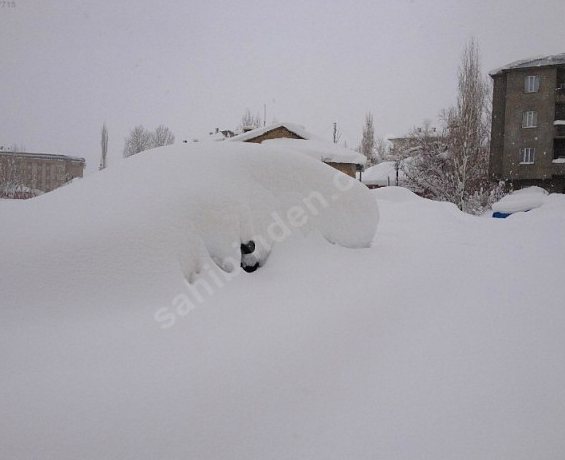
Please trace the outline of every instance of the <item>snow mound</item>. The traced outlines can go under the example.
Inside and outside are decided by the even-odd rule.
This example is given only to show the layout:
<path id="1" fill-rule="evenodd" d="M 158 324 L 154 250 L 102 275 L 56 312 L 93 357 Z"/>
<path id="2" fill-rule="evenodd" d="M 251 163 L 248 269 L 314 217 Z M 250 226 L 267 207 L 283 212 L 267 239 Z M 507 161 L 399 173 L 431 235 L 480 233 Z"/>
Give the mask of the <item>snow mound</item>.
<path id="1" fill-rule="evenodd" d="M 544 189 L 538 186 L 530 186 L 532 187 L 528 187 L 512 192 L 512 195 L 543 195 L 547 196 L 549 193 Z"/>
<path id="2" fill-rule="evenodd" d="M 205 241 L 195 227 L 218 231 L 217 221 L 242 239 L 254 231 L 235 228 L 237 222 L 253 224 L 264 215 L 250 205 L 251 199 L 285 201 L 292 189 L 282 183 L 290 165 L 248 153 L 239 161 L 212 143 L 211 149 L 165 150 L 138 155 L 69 187 L 26 202 L 0 201 L 2 236 L 0 266 L 0 459 L 127 459 L 316 459 L 389 460 L 466 459 L 555 460 L 565 452 L 565 334 L 561 261 L 565 259 L 565 195 L 551 194 L 543 207 L 505 221 L 468 216 L 453 205 L 419 198 L 400 188 L 353 192 L 365 213 L 375 212 L 365 197 L 377 198 L 381 215 L 375 244 L 368 250 L 352 250 L 326 243 L 317 227 L 304 238 L 301 231 L 274 246 L 267 264 L 253 275 L 220 285 L 221 269 L 197 278 L 198 292 L 185 282 L 174 259 L 174 237 Z M 292 181 L 311 165 L 302 157 L 291 172 Z M 231 199 L 221 210 L 234 218 L 213 215 L 221 196 Z M 368 225 L 360 216 L 343 210 L 341 218 Z M 165 284 L 170 286 L 167 297 L 146 294 Z M 239 204 L 250 207 L 249 215 L 242 217 L 232 209 Z M 167 328 L 154 315 L 157 310 L 173 320 Z M 316 176 L 332 170 L 313 159 Z M 62 272 L 68 275 L 59 285 L 52 283 Z M 261 168 L 251 174 L 251 159 Z"/>
<path id="3" fill-rule="evenodd" d="M 392 202 L 408 202 L 413 201 L 422 200 L 422 198 L 406 188 L 402 187 L 392 186 L 387 187 L 378 188 L 371 191 L 374 197 L 380 200 L 386 200 Z"/>
<path id="4" fill-rule="evenodd" d="M 507 195 L 497 202 L 492 205 L 493 212 L 498 212 L 508 214 L 518 212 L 524 212 L 541 206 L 545 203 L 548 192 L 540 187 L 527 187 Z"/>
<path id="5" fill-rule="evenodd" d="M 117 287 L 135 289 L 136 283 L 155 283 L 157 278 L 169 278 L 181 268 L 184 278 L 191 282 L 214 261 L 225 273 L 239 270 L 242 242 L 255 241 L 253 254 L 246 257 L 249 263 L 264 264 L 273 245 L 295 234 L 319 233 L 329 242 L 351 248 L 368 247 L 373 240 L 379 216 L 377 206 L 364 186 L 343 174 L 301 154 L 286 151 L 282 153 L 264 146 L 239 143 L 203 143 L 174 145 L 143 152 L 82 181 L 17 206 L 6 206 L 0 228 L 2 235 L 12 235 L 0 241 L 0 252 L 3 256 L 0 272 L 1 293 L 19 292 L 16 285 L 32 278 L 45 281 L 46 285 L 89 285 L 92 278 L 105 280 Z M 37 254 L 48 254 L 40 259 Z"/>

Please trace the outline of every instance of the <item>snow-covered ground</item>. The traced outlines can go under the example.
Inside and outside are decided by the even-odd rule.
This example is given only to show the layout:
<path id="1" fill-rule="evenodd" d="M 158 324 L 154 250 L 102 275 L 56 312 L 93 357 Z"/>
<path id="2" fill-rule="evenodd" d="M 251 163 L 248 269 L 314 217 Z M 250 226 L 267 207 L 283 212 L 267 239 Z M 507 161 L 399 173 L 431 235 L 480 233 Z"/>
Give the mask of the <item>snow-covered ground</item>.
<path id="1" fill-rule="evenodd" d="M 561 286 L 565 256 L 565 198 L 549 194 L 540 207 L 502 220 L 467 216 L 451 205 L 422 199 L 401 188 L 392 187 L 371 191 L 345 181 L 325 164 L 298 155 L 283 158 L 267 148 L 211 146 L 144 153 L 73 185 L 27 202 L 1 201 L 0 324 L 0 458 L 35 459 L 488 459 L 556 459 L 565 453 L 565 311 Z M 237 259 L 237 242 L 263 235 L 262 267 L 254 273 L 224 272 L 214 264 Z"/>

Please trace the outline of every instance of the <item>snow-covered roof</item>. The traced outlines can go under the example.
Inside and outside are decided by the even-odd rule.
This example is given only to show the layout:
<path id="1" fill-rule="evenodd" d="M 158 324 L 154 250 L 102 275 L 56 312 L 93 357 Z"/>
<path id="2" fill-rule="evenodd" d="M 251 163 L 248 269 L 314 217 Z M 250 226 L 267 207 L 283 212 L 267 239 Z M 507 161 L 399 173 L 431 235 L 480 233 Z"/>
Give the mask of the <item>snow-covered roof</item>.
<path id="1" fill-rule="evenodd" d="M 341 163 L 350 163 L 363 166 L 366 162 L 366 156 L 347 148 L 338 145 L 317 136 L 305 130 L 303 126 L 291 123 L 284 122 L 263 127 L 235 136 L 227 141 L 243 142 L 251 140 L 261 136 L 271 131 L 281 128 L 285 128 L 300 137 L 302 139 L 286 138 L 267 139 L 261 143 L 273 147 L 280 147 L 293 150 L 302 153 L 320 160 L 324 162 Z"/>
<path id="2" fill-rule="evenodd" d="M 264 141 L 261 143 L 273 147 L 281 147 L 286 149 L 290 149 L 320 160 L 324 162 L 337 163 L 350 163 L 363 166 L 366 162 L 366 157 L 356 152 L 324 140 L 316 139 L 302 139 L 278 138 Z"/>
<path id="3" fill-rule="evenodd" d="M 243 142 L 254 139 L 267 133 L 274 130 L 278 129 L 282 127 L 294 133 L 303 139 L 311 139 L 316 137 L 316 136 L 306 131 L 304 127 L 300 125 L 292 123 L 285 122 L 281 122 L 266 126 L 255 129 L 235 136 L 230 139 L 230 141 L 239 141 Z"/>
<path id="4" fill-rule="evenodd" d="M 385 186 L 392 185 L 396 185 L 396 169 L 394 161 L 386 161 L 388 162 L 383 162 L 366 169 L 362 177 L 362 182 L 367 185 Z M 400 169 L 399 174 L 399 178 L 403 178 L 404 174 Z"/>
<path id="5" fill-rule="evenodd" d="M 492 76 L 501 74 L 506 71 L 510 70 L 519 69 L 524 69 L 536 67 L 543 67 L 557 65 L 561 65 L 565 64 L 565 52 L 560 54 L 545 56 L 538 56 L 520 60 L 511 63 L 504 66 L 491 71 L 488 73 Z"/>

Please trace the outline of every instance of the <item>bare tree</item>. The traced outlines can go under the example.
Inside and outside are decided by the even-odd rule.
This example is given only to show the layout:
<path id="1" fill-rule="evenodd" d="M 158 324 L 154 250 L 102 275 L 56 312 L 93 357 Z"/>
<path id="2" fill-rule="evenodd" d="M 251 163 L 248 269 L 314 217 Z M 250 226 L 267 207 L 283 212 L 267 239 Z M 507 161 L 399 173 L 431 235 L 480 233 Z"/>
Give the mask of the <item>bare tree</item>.
<path id="1" fill-rule="evenodd" d="M 479 51 L 477 43 L 472 39 L 467 45 L 462 53 L 458 76 L 458 92 L 457 105 L 444 112 L 443 117 L 447 130 L 447 147 L 451 164 L 450 176 L 454 193 L 454 201 L 460 209 L 465 210 L 467 200 L 470 194 L 477 192 L 488 184 L 489 139 L 488 112 L 488 85 L 481 73 Z"/>
<path id="2" fill-rule="evenodd" d="M 437 133 L 431 130 L 431 123 L 425 122 L 423 128 L 417 128 L 410 133 L 404 146 L 398 153 L 401 158 L 411 158 L 403 161 L 403 170 L 411 187 L 434 199 L 450 201 L 466 212 L 477 213 L 486 203 L 490 190 L 488 179 L 489 123 L 489 87 L 481 71 L 478 45 L 472 38 L 462 52 L 458 75 L 458 92 L 456 105 L 442 112 L 440 116 L 441 130 Z"/>
<path id="3" fill-rule="evenodd" d="M 375 163 L 378 163 L 384 161 L 386 157 L 387 153 L 387 142 L 381 137 L 376 136 L 375 141 Z"/>
<path id="4" fill-rule="evenodd" d="M 367 112 L 365 118 L 365 124 L 364 122 L 361 144 L 359 148 L 360 153 L 367 157 L 367 165 L 368 167 L 376 164 L 375 145 L 375 137 L 374 132 L 373 117 L 371 112 Z"/>
<path id="5" fill-rule="evenodd" d="M 254 117 L 251 113 L 250 109 L 247 108 L 242 116 L 240 124 L 238 128 L 240 131 L 244 131 L 254 129 L 261 127 L 263 123 L 258 112 Z"/>
<path id="6" fill-rule="evenodd" d="M 106 123 L 104 123 L 102 128 L 101 135 L 101 160 L 99 169 L 102 170 L 106 168 L 107 166 L 107 160 L 108 138 L 108 133 L 106 125 Z"/>
<path id="7" fill-rule="evenodd" d="M 389 155 L 389 159 L 395 161 L 398 179 L 398 171 L 402 169 L 407 184 L 412 190 L 419 193 L 428 198 L 445 201 L 452 201 L 447 178 L 449 170 L 445 131 L 438 132 L 432 125 L 431 120 L 425 119 L 421 127 L 414 127 L 405 138 L 396 140 L 394 146 Z"/>
<path id="8" fill-rule="evenodd" d="M 138 125 L 131 131 L 129 136 L 125 140 L 124 153 L 123 151 L 124 157 L 128 157 L 143 151 L 153 148 L 171 144 L 174 143 L 175 137 L 171 130 L 164 125 L 160 125 L 152 132 L 145 129 L 142 125 Z"/>
<path id="9" fill-rule="evenodd" d="M 175 140 L 175 136 L 169 128 L 164 125 L 159 125 L 155 130 L 155 131 L 151 133 L 151 141 L 152 147 L 157 147 L 166 145 L 173 144 Z"/>
<path id="10" fill-rule="evenodd" d="M 129 136 L 125 139 L 125 143 L 123 153 L 124 157 L 129 157 L 152 147 L 152 136 L 150 132 L 141 125 L 138 125 L 131 131 Z"/>

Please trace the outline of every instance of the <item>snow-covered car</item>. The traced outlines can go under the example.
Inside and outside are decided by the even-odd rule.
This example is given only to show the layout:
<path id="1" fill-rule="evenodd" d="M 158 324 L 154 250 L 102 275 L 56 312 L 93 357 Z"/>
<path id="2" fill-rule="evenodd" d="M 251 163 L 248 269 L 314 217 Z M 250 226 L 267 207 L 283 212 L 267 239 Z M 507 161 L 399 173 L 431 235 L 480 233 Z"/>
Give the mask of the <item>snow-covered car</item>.
<path id="1" fill-rule="evenodd" d="M 500 200 L 492 205 L 493 217 L 496 218 L 505 218 L 514 213 L 519 212 L 526 212 L 539 207 L 543 205 L 549 192 L 540 187 L 534 186 L 515 191 L 505 196 Z"/>
<path id="2" fill-rule="evenodd" d="M 216 266 L 224 273 L 233 273 L 243 268 L 250 273 L 265 263 L 274 245 L 296 235 L 319 234 L 332 243 L 353 248 L 370 246 L 378 221 L 378 206 L 364 185 L 317 160 L 292 150 L 249 143 L 184 143 L 149 150 L 128 158 L 76 183 L 28 201 L 21 206 L 7 206 L 0 224 L 2 234 L 11 235 L 11 240 L 0 239 L 0 251 L 4 260 L 18 260 L 19 264 L 0 266 L 0 279 L 7 283 L 20 278 L 33 279 L 49 288 L 42 296 L 43 301 L 57 303 L 70 292 L 57 288 L 63 278 L 67 286 L 88 286 L 103 273 L 105 296 L 120 298 L 129 290 L 139 291 L 139 284 L 150 286 L 160 282 L 165 286 L 177 278 L 193 283 L 199 275 Z M 41 223 L 41 239 L 37 238 L 37 223 Z M 48 257 L 40 258 L 36 255 L 48 251 Z M 7 297 L 14 289 L 2 289 Z M 38 295 L 31 290 L 29 296 Z"/>

